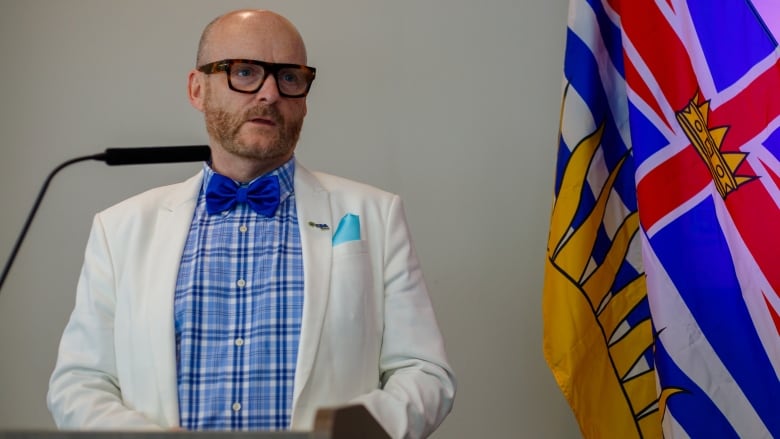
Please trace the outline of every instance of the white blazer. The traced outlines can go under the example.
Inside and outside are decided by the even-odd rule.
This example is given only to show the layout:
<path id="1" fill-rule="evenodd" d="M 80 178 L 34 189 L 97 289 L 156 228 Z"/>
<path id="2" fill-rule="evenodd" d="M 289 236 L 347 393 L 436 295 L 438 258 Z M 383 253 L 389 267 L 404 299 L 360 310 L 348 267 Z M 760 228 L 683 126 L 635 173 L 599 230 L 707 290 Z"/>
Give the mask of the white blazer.
<path id="1" fill-rule="evenodd" d="M 325 174 L 310 172 L 297 163 L 294 184 L 305 271 L 303 321 L 295 376 L 291 429 L 311 430 L 317 408 L 362 402 L 392 437 L 427 437 L 451 410 L 455 391 L 455 384 L 399 197 L 372 187 Z M 173 311 L 173 298 L 179 265 L 202 180 L 202 172 L 182 183 L 153 189 L 115 205 L 95 216 L 77 289 L 76 304 L 61 340 L 57 362 L 50 381 L 47 405 L 60 429 L 162 429 L 179 426 Z M 341 217 L 351 213 L 360 216 L 361 240 L 332 246 L 332 234 Z M 328 230 L 307 225 L 311 222 L 330 225 Z"/>

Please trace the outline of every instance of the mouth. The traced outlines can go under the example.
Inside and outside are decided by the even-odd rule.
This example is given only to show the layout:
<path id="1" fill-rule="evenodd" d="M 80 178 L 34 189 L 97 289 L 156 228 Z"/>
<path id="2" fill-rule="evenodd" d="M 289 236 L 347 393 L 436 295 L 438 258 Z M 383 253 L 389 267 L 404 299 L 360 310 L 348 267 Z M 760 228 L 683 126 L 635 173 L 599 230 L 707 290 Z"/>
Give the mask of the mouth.
<path id="1" fill-rule="evenodd" d="M 256 118 L 252 118 L 248 119 L 248 122 L 252 124 L 273 127 L 275 127 L 277 124 L 273 119 L 261 117 L 254 117 Z"/>

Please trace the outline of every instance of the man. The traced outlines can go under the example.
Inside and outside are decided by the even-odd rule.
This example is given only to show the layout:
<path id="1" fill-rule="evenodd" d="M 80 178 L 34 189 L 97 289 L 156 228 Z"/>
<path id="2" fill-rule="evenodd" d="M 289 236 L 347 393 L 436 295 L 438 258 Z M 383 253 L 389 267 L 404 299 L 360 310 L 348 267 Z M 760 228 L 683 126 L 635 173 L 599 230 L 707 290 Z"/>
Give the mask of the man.
<path id="1" fill-rule="evenodd" d="M 244 10 L 228 13 L 209 24 L 201 37 L 196 68 L 189 74 L 188 95 L 193 106 L 204 113 L 211 149 L 211 160 L 198 175 L 182 183 L 149 191 L 96 214 L 87 247 L 74 310 L 62 337 L 57 364 L 51 379 L 47 404 L 60 428 L 111 429 L 310 429 L 318 408 L 353 403 L 363 404 L 393 437 L 424 437 L 436 428 L 450 410 L 456 388 L 398 196 L 368 186 L 304 169 L 293 156 L 306 109 L 306 97 L 316 72 L 307 65 L 305 45 L 292 23 L 269 11 Z"/>

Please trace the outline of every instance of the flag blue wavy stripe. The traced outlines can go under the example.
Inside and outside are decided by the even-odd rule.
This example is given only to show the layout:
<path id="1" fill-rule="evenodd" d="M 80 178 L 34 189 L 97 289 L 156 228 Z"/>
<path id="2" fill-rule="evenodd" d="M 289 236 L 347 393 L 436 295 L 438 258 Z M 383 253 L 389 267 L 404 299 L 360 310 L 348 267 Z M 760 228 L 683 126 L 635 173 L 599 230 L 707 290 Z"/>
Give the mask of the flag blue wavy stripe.
<path id="1" fill-rule="evenodd" d="M 595 72 L 599 70 L 596 59 L 590 49 L 576 34 L 569 30 L 567 34 L 567 43 L 564 70 L 565 77 L 587 105 L 597 125 L 604 122 L 604 130 L 602 140 L 602 149 L 606 166 L 612 170 L 620 160 L 626 154 L 627 148 L 620 135 L 608 103 L 607 94 L 599 78 L 582 74 L 582 72 Z M 588 191 L 584 191 L 584 197 L 574 222 L 573 226 L 579 226 L 592 208 L 595 201 Z M 635 197 L 632 177 L 628 182 L 615 187 L 620 191 L 621 199 L 630 200 Z M 563 167 L 568 158 L 559 152 L 559 167 L 556 180 L 556 194 L 559 190 Z"/>
<path id="2" fill-rule="evenodd" d="M 609 115 L 606 93 L 600 79 L 591 74 L 583 74 L 583 72 L 598 72 L 598 64 L 587 44 L 576 34 L 572 30 L 567 29 L 566 50 L 564 64 L 564 75 L 587 105 L 597 124 L 601 122 L 603 118 Z"/>
<path id="3" fill-rule="evenodd" d="M 587 104 L 598 125 L 606 118 L 606 123 L 603 144 L 621 148 L 614 148 L 614 154 L 610 154 L 607 158 L 607 163 L 610 169 L 618 162 L 625 152 L 626 148 L 614 123 L 608 102 L 607 93 L 601 80 L 596 74 L 600 71 L 599 64 L 590 47 L 571 29 L 567 29 L 566 47 L 564 63 L 564 76 L 573 86 Z M 599 29 L 613 69 L 624 80 L 622 53 L 619 30 L 611 23 L 600 5 L 600 1 L 590 1 L 589 4 L 593 7 L 594 3 L 598 5 L 598 9 L 594 11 L 600 24 Z M 611 32 L 605 31 L 606 28 L 613 28 Z"/>
<path id="4" fill-rule="evenodd" d="M 625 77 L 623 66 L 622 39 L 622 34 L 620 28 L 611 21 L 604 8 L 602 0 L 587 0 L 587 3 L 591 8 L 595 16 L 602 39 L 608 52 L 609 57 L 612 63 L 620 74 L 621 77 Z"/>
<path id="5" fill-rule="evenodd" d="M 563 136 L 559 136 L 559 142 L 556 161 L 556 167 L 554 188 L 554 192 L 556 196 L 559 194 L 562 180 L 565 170 L 566 165 L 567 165 L 571 155 L 571 151 L 573 146 L 569 146 L 566 142 Z"/>
<path id="6" fill-rule="evenodd" d="M 673 387 L 684 388 L 685 392 L 674 394 L 668 401 L 668 407 L 673 416 L 691 438 L 714 438 L 723 439 L 740 438 L 737 433 L 720 411 L 713 403 L 707 394 L 682 371 L 677 366 L 661 342 L 657 340 L 655 344 L 655 356 L 657 375 L 661 388 L 668 388 Z"/>
<path id="7" fill-rule="evenodd" d="M 775 45 L 773 38 L 767 34 L 765 27 L 757 16 L 747 0 L 719 0 L 714 8 L 711 0 L 688 1 L 687 3 L 699 40 L 716 88 L 720 91 L 732 85 L 741 78 L 756 64 L 774 51 Z"/>
<path id="8" fill-rule="evenodd" d="M 653 236 L 650 241 L 655 251 L 700 328 L 718 356 L 766 426 L 774 434 L 780 436 L 780 420 L 777 403 L 780 399 L 780 382 L 755 330 L 751 317 L 744 302 L 733 264 L 723 232 L 717 221 L 713 199 L 707 198 Z M 681 406 L 678 410 L 698 410 L 697 405 Z M 675 418 L 678 412 L 673 410 Z"/>

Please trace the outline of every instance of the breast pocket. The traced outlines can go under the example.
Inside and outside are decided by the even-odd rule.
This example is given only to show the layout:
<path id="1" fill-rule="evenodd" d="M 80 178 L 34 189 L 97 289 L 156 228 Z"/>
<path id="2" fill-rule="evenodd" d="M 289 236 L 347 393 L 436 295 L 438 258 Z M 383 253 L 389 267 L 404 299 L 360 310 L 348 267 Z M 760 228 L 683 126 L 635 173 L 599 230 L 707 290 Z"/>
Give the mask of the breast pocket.
<path id="1" fill-rule="evenodd" d="M 371 263 L 367 240 L 354 240 L 333 247 L 333 265 L 331 290 L 334 298 L 340 305 L 345 307 L 341 310 L 351 310 L 351 314 L 362 310 L 363 306 L 364 296 L 370 291 L 372 283 Z"/>
<path id="2" fill-rule="evenodd" d="M 379 300 L 375 295 L 374 280 L 371 257 L 368 242 L 362 240 L 343 243 L 333 248 L 333 266 L 331 282 L 331 296 L 329 306 L 333 318 L 329 320 L 328 325 L 332 335 L 336 340 L 345 355 L 341 358 L 355 358 L 377 351 L 378 328 L 381 327 Z"/>
<path id="3" fill-rule="evenodd" d="M 333 249 L 334 263 L 338 258 L 348 257 L 355 254 L 359 255 L 363 254 L 367 255 L 368 251 L 368 244 L 366 240 L 353 240 L 335 246 Z"/>

